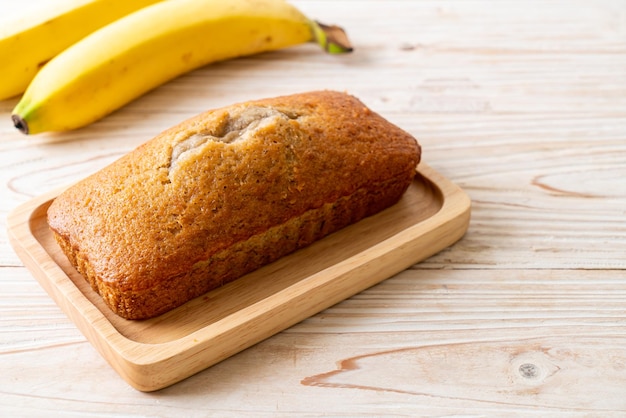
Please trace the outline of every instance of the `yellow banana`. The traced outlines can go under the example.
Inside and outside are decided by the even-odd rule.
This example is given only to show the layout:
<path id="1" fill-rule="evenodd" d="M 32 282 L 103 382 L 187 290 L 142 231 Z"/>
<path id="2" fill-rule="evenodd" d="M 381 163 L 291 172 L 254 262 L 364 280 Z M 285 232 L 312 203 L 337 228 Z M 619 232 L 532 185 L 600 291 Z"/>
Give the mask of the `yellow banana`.
<path id="1" fill-rule="evenodd" d="M 160 0 L 63 0 L 47 3 L 32 14 L 4 23 L 0 29 L 0 60 L 1 66 L 0 89 L 0 100 L 23 93 L 40 68 L 53 57 L 91 32 L 127 14 Z"/>
<path id="2" fill-rule="evenodd" d="M 338 44 L 333 41 L 333 31 L 309 19 L 284 0 L 169 0 L 146 7 L 120 19 L 93 33 L 67 49 L 52 60 L 39 72 L 14 110 L 12 116 L 14 124 L 22 133 L 33 134 L 48 131 L 62 131 L 82 127 L 101 118 L 161 84 L 182 74 L 212 62 L 286 47 L 315 40 L 331 52 L 348 52 L 351 48 L 342 44 L 348 40 L 340 35 L 336 37 Z"/>

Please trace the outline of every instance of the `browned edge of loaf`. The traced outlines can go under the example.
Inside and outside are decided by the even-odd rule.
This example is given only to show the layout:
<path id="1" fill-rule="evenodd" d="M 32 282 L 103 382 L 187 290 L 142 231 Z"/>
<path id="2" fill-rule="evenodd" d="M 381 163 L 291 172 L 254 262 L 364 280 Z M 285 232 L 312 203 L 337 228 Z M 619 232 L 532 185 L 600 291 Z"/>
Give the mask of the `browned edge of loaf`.
<path id="1" fill-rule="evenodd" d="M 106 304 L 117 314 L 127 319 L 146 319 L 160 315 L 191 300 L 276 260 L 298 249 L 305 247 L 322 238 L 362 219 L 377 213 L 397 202 L 405 191 L 410 182 L 393 179 L 379 186 L 380 192 L 374 193 L 362 188 L 350 196 L 344 197 L 333 203 L 329 203 L 267 230 L 214 255 L 204 262 L 197 263 L 193 270 L 184 275 L 162 283 L 156 287 L 140 291 L 120 291 L 97 277 L 87 260 L 83 256 L 79 249 L 73 249 L 68 240 L 52 230 L 55 239 L 74 267 L 102 297 Z M 154 304 L 155 299 L 160 301 L 158 306 Z"/>

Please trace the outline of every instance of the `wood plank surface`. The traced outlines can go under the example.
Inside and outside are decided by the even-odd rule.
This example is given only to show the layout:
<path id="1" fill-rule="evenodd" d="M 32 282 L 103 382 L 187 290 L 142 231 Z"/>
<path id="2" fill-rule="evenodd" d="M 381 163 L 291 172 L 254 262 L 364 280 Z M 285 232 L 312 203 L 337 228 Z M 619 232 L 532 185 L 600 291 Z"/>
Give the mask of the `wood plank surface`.
<path id="1" fill-rule="evenodd" d="M 0 101 L 0 415 L 5 416 L 181 416 L 495 416 L 620 417 L 626 415 L 626 9 L 624 0 L 573 1 L 401 0 L 389 1 L 293 0 L 301 10 L 320 21 L 344 25 L 356 49 L 352 56 L 324 56 L 312 45 L 216 64 L 193 72 L 159 88 L 96 124 L 71 133 L 24 137 L 13 128 L 8 117 L 18 98 Z M 325 88 L 348 91 L 420 140 L 425 162 L 464 189 L 472 199 L 472 218 L 467 235 L 454 246 L 378 285 L 328 309 L 251 348 L 170 388 L 149 395 L 132 389 L 109 366 L 31 276 L 7 242 L 6 215 L 31 198 L 76 181 L 106 165 L 164 129 L 203 110 L 248 99 Z M 0 0 L 0 18 L 11 16 L 44 2 Z"/>

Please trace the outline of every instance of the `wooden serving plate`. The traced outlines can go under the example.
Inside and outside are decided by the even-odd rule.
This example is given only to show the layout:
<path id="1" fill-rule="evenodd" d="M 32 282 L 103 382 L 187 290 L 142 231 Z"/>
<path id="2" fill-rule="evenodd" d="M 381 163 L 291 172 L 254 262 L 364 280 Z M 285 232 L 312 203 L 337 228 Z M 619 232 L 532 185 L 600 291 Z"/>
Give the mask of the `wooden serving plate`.
<path id="1" fill-rule="evenodd" d="M 118 373 L 131 385 L 140 391 L 152 391 L 171 385 L 239 352 L 401 271 L 449 246 L 462 237 L 468 227 L 470 215 L 470 199 L 462 190 L 422 162 L 412 184 L 399 203 L 376 215 L 363 220 L 216 290 L 199 297 L 176 309 L 153 319 L 138 321 L 126 320 L 114 314 L 69 263 L 55 242 L 48 228 L 46 217 L 47 208 L 58 192 L 40 196 L 14 210 L 8 217 L 9 238 L 18 255 L 42 286 Z"/>

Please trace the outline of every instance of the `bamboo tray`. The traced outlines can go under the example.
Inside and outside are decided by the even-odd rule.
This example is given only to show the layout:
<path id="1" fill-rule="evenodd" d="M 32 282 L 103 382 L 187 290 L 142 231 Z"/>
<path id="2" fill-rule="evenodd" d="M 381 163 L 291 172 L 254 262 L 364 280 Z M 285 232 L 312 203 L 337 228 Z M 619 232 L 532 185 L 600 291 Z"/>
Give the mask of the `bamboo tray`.
<path id="1" fill-rule="evenodd" d="M 114 369 L 132 386 L 141 391 L 154 391 L 173 384 L 239 352 L 401 271 L 449 246 L 462 237 L 468 227 L 470 215 L 470 200 L 462 190 L 422 162 L 414 182 L 399 203 L 376 215 L 361 221 L 218 289 L 201 296 L 174 310 L 153 319 L 138 321 L 125 320 L 112 313 L 88 284 L 71 266 L 54 241 L 46 222 L 47 208 L 58 192 L 40 196 L 14 210 L 8 217 L 9 238 L 18 255 L 37 280 Z"/>

